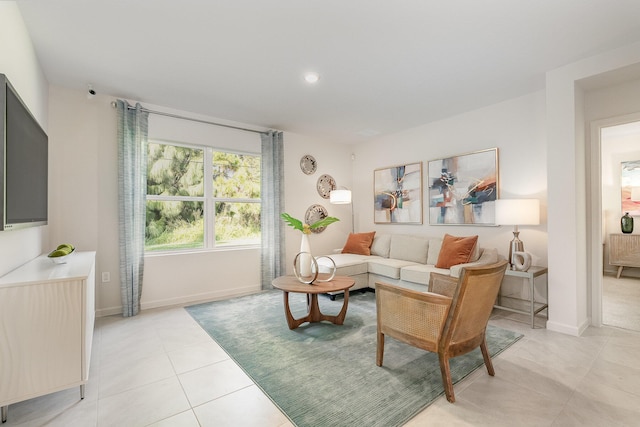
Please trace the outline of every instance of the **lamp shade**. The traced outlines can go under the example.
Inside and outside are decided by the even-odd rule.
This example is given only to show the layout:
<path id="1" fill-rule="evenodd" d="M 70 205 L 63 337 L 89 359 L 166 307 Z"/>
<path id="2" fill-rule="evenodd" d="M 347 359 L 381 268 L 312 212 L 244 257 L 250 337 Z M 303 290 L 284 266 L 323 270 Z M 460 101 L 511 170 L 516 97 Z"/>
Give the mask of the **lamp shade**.
<path id="1" fill-rule="evenodd" d="M 495 206 L 495 222 L 499 225 L 538 225 L 540 222 L 540 208 L 538 199 L 497 199 Z"/>
<path id="2" fill-rule="evenodd" d="M 631 201 L 640 201 L 640 187 L 636 186 L 634 187 L 632 187 L 631 194 L 631 198 L 630 196 Z"/>
<path id="3" fill-rule="evenodd" d="M 338 189 L 330 192 L 330 204 L 350 204 L 352 201 L 352 194 L 350 190 L 344 189 Z"/>

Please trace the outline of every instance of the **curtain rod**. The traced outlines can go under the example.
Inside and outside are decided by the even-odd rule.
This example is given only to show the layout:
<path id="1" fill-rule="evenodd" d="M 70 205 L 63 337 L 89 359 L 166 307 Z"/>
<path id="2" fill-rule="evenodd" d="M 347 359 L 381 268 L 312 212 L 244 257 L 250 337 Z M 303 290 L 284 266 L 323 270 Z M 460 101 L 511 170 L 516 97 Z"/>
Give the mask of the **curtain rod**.
<path id="1" fill-rule="evenodd" d="M 229 128 L 244 131 L 262 134 L 267 132 L 266 131 L 262 131 L 230 125 L 215 122 L 199 119 L 183 116 L 178 115 L 164 112 L 152 110 L 147 109 L 143 107 L 141 110 L 148 113 L 153 114 L 174 118 L 192 121 L 211 125 Z M 111 104 L 114 109 L 118 106 L 114 100 Z M 128 109 L 136 109 L 134 106 L 128 105 L 127 106 Z"/>

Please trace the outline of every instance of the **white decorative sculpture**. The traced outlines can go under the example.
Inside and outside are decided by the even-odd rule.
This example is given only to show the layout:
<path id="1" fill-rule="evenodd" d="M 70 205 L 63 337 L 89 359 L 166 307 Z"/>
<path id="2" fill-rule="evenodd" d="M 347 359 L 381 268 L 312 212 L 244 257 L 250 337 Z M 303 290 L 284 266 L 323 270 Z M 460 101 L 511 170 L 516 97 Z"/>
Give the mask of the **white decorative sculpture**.
<path id="1" fill-rule="evenodd" d="M 514 270 L 521 271 L 526 271 L 530 268 L 532 260 L 531 254 L 526 252 L 516 251 L 512 253 L 512 258 L 513 266 Z"/>

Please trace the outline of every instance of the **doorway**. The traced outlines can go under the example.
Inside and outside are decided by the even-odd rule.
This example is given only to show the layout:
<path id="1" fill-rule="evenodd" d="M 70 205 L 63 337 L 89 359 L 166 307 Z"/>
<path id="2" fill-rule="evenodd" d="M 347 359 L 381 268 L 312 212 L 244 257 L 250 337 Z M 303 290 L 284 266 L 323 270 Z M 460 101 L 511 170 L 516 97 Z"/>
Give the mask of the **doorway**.
<path id="1" fill-rule="evenodd" d="M 609 264 L 610 235 L 621 233 L 620 220 L 623 213 L 621 203 L 623 164 L 625 165 L 625 181 L 628 185 L 628 166 L 640 160 L 640 120 L 628 121 L 631 117 L 626 116 L 618 124 L 614 118 L 612 123 L 602 123 L 598 130 L 600 151 L 600 203 L 601 219 L 600 226 L 602 267 L 600 271 L 601 281 L 600 303 L 602 324 L 640 332 L 640 268 L 624 268 L 621 277 L 617 277 L 617 267 Z M 636 216 L 633 235 L 640 235 L 640 216 Z"/>

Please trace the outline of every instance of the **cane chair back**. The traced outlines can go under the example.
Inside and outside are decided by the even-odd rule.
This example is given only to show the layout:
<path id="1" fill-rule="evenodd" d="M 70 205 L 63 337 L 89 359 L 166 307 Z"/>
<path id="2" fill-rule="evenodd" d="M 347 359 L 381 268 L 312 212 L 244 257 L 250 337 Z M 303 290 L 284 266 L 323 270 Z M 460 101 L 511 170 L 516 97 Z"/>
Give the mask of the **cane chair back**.
<path id="1" fill-rule="evenodd" d="M 377 317 L 377 347 L 376 362 L 378 366 L 382 366 L 384 351 L 384 339 L 386 335 L 413 346 L 438 354 L 443 382 L 447 399 L 451 402 L 455 401 L 449 365 L 449 359 L 469 352 L 480 346 L 489 375 L 495 375 L 486 344 L 485 333 L 487 324 L 507 266 L 507 261 L 501 261 L 495 264 L 479 267 L 465 268 L 458 279 L 432 273 L 429 286 L 429 292 L 420 292 L 384 283 L 376 283 Z"/>

